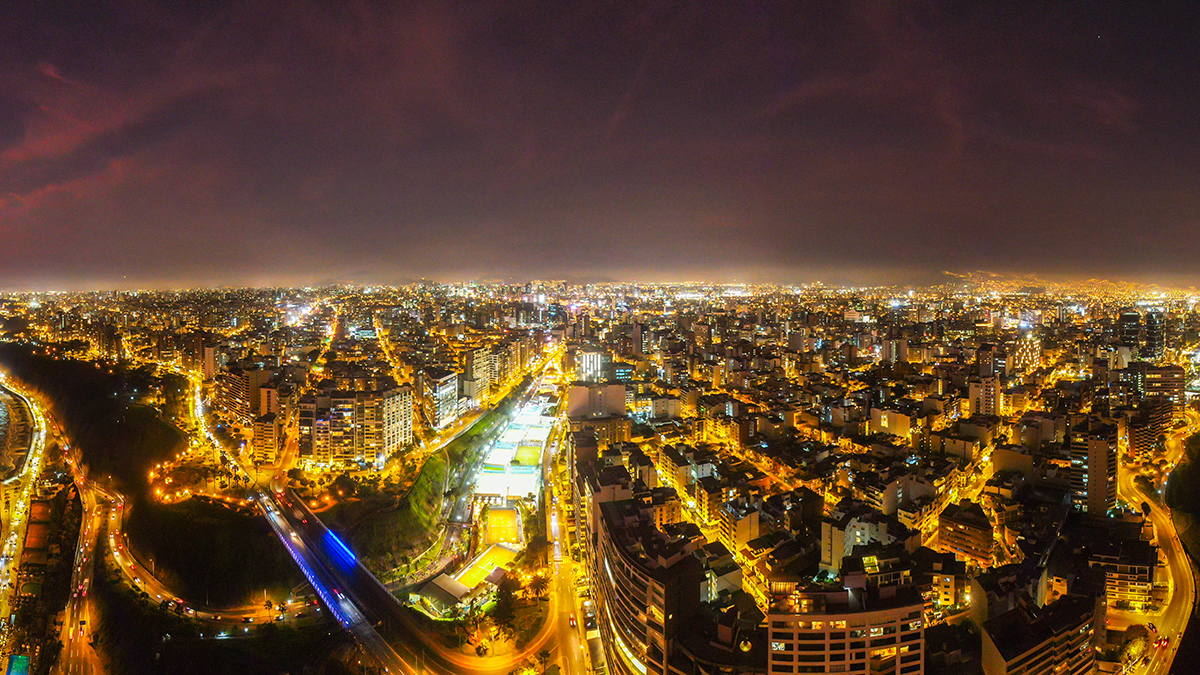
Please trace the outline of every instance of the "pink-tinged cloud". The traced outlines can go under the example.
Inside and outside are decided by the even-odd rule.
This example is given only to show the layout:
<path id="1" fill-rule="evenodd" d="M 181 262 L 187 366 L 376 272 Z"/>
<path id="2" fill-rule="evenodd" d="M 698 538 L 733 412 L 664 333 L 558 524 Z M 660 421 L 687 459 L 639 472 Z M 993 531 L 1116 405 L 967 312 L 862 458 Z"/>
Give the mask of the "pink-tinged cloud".
<path id="1" fill-rule="evenodd" d="M 0 271 L 0 288 L 10 279 L 209 279 L 218 284 L 273 274 L 292 280 L 377 275 L 380 280 L 464 274 L 597 277 L 668 268 L 675 277 L 709 273 L 801 276 L 817 270 L 920 274 L 951 266 L 1133 270 L 1144 261 L 1179 265 L 1200 251 L 1163 238 L 1189 221 L 1200 154 L 1194 10 L 1135 7 L 1043 7 L 1009 3 L 676 3 L 653 0 L 626 3 L 248 2 L 181 3 L 101 1 L 92 15 L 46 12 L 35 0 L 15 0 L 0 8 L 0 130 L 0 236 L 20 243 L 22 256 Z M 1144 238 L 1119 237 L 1132 223 L 1146 226 Z M 1042 247 L 976 244 L 1034 240 Z M 30 245 L 31 232 L 49 244 Z"/>

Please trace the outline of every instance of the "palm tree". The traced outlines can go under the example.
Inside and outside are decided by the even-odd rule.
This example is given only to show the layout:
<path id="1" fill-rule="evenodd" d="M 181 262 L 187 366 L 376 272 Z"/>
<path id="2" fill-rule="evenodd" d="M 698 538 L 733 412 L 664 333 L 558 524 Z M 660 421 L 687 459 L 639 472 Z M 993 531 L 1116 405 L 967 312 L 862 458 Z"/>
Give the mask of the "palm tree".
<path id="1" fill-rule="evenodd" d="M 549 579 L 539 574 L 533 577 L 528 586 L 528 589 L 536 595 L 541 596 L 545 594 L 549 588 L 550 584 Z"/>
<path id="2" fill-rule="evenodd" d="M 545 675 L 546 669 L 551 657 L 551 652 L 543 647 L 534 657 L 541 667 L 542 671 L 542 675 Z"/>

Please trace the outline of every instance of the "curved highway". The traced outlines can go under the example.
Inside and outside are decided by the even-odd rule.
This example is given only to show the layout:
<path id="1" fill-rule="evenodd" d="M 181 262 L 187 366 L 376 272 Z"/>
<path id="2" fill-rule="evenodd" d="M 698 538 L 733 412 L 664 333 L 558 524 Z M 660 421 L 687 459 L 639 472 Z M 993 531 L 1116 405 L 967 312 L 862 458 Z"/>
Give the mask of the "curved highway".
<path id="1" fill-rule="evenodd" d="M 1157 543 L 1166 560 L 1166 569 L 1168 573 L 1169 599 L 1163 611 L 1152 615 L 1139 615 L 1128 612 L 1112 612 L 1121 619 L 1118 623 L 1153 623 L 1158 631 L 1151 634 L 1152 641 L 1165 636 L 1169 641 L 1166 647 L 1151 647 L 1148 659 L 1129 672 L 1147 675 L 1170 675 L 1180 638 L 1187 629 L 1196 599 L 1196 583 L 1191 562 L 1178 536 L 1168 508 L 1142 494 L 1135 482 L 1136 474 L 1122 466 L 1118 473 L 1118 494 L 1125 501 L 1137 509 L 1144 502 L 1149 506 L 1151 522 L 1154 528 Z M 1200 416 L 1189 410 L 1187 414 L 1189 425 L 1175 431 L 1168 436 L 1166 457 L 1169 467 L 1174 468 L 1183 457 L 1183 439 L 1200 420 Z"/>

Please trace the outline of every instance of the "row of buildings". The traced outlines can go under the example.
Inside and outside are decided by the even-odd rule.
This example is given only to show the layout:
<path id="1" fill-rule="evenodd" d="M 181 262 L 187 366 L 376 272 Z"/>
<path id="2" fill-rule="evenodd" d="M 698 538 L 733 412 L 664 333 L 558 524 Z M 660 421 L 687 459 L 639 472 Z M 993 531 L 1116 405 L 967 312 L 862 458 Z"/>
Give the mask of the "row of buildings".
<path id="1" fill-rule="evenodd" d="M 923 673 L 975 667 L 990 675 L 1094 672 L 1101 648 L 1122 637 L 1104 625 L 1108 610 L 1141 612 L 1163 604 L 1168 596 L 1153 530 L 1143 515 L 1118 501 L 1118 468 L 1124 458 L 1135 465 L 1162 457 L 1162 439 L 1184 422 L 1186 369 L 1162 360 L 1153 316 L 1133 344 L 1130 331 L 1078 339 L 1075 319 L 1035 328 L 995 326 L 950 340 L 917 323 L 901 321 L 877 327 L 855 315 L 840 322 L 782 321 L 752 311 L 711 316 L 581 317 L 567 326 L 566 368 L 577 376 L 566 392 L 575 530 L 595 603 L 600 643 L 609 668 L 615 673 Z M 979 638 L 963 641 L 947 622 L 973 624 Z"/>

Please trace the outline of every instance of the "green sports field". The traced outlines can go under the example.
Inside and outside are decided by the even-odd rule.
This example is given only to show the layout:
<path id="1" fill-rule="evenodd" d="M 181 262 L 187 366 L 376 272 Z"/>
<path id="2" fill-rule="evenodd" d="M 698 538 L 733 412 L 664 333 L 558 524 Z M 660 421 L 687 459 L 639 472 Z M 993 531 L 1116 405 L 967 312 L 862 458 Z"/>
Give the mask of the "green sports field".
<path id="1" fill-rule="evenodd" d="M 515 553 L 501 546 L 492 545 L 482 554 L 458 575 L 457 580 L 469 588 L 474 588 L 482 582 L 486 576 L 498 567 L 503 567 L 515 558 Z"/>
<path id="2" fill-rule="evenodd" d="M 540 461 L 542 452 L 540 447 L 525 445 L 524 444 L 518 447 L 515 457 L 519 464 L 526 466 L 536 466 Z"/>

